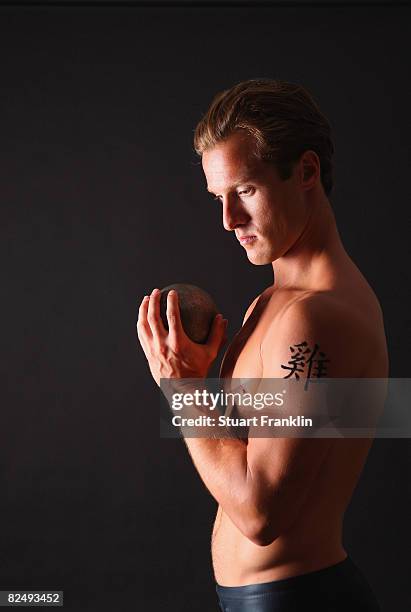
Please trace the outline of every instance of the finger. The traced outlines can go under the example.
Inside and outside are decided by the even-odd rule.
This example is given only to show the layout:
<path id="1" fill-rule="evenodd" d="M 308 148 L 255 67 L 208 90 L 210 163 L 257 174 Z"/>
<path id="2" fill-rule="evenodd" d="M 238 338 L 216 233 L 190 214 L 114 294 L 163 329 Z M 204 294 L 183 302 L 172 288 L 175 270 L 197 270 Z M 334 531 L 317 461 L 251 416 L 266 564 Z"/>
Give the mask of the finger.
<path id="1" fill-rule="evenodd" d="M 214 358 L 217 354 L 221 347 L 225 332 L 227 328 L 228 321 L 223 318 L 221 314 L 217 314 L 215 318 L 208 338 L 207 345 L 209 347 L 210 353 Z"/>
<path id="2" fill-rule="evenodd" d="M 169 329 L 169 342 L 172 349 L 176 350 L 181 342 L 182 337 L 185 335 L 181 320 L 178 298 L 178 293 L 174 290 L 169 290 L 167 297 L 167 318 Z"/>
<path id="3" fill-rule="evenodd" d="M 147 319 L 147 315 L 149 300 L 149 296 L 146 295 L 140 304 L 138 312 L 138 318 L 136 327 L 137 327 L 138 336 L 140 340 L 144 340 L 149 338 L 152 336 L 150 328 Z"/>
<path id="4" fill-rule="evenodd" d="M 160 317 L 160 299 L 161 293 L 159 289 L 154 289 L 150 296 L 148 308 L 147 318 L 151 331 L 154 341 L 159 345 L 163 341 L 167 334 Z"/>

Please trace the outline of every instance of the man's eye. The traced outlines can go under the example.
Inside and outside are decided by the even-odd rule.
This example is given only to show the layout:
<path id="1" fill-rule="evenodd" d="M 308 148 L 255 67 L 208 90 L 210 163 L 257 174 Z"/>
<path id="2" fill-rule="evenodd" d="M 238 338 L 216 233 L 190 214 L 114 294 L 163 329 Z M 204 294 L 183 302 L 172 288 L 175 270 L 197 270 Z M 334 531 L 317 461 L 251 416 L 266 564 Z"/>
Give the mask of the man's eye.
<path id="1" fill-rule="evenodd" d="M 212 199 L 219 201 L 221 201 L 221 196 L 216 196 Z"/>
<path id="2" fill-rule="evenodd" d="M 248 195 L 252 195 L 252 194 L 254 191 L 253 187 L 247 187 L 247 188 L 238 192 L 240 196 L 241 194 Z"/>

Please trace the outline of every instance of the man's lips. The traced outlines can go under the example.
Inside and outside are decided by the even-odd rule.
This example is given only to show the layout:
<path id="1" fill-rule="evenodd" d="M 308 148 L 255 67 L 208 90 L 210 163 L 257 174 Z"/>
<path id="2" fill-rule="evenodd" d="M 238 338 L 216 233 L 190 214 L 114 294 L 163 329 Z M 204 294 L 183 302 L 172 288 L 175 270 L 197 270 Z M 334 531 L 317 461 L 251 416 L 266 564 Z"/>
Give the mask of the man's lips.
<path id="1" fill-rule="evenodd" d="M 256 240 L 256 236 L 254 235 L 245 235 L 243 236 L 239 236 L 238 238 L 239 242 L 243 245 L 248 244 Z"/>

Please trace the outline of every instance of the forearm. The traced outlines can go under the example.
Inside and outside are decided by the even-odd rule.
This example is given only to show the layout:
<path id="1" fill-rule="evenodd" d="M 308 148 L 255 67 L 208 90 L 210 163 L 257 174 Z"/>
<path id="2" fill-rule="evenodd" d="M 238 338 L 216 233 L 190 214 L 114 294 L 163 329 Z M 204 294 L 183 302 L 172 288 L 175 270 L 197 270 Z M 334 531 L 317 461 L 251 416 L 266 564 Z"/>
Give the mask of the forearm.
<path id="1" fill-rule="evenodd" d="M 252 540 L 259 527 L 259 519 L 249 496 L 252 489 L 250 485 L 250 474 L 247 463 L 247 445 L 239 439 L 233 439 L 185 438 L 185 442 L 196 468 L 206 487 L 240 531 Z"/>
<path id="2" fill-rule="evenodd" d="M 210 437 L 191 437 L 191 430 L 182 428 L 183 437 L 194 464 L 205 485 L 212 495 L 239 530 L 247 537 L 252 539 L 259 528 L 260 518 L 257 514 L 254 500 L 251 474 L 247 461 L 247 444 L 244 440 L 232 437 L 216 438 L 212 437 L 214 427 L 210 431 Z M 197 389 L 202 390 L 207 384 L 202 380 L 187 380 L 168 380 L 162 387 L 171 407 L 173 403 L 173 394 L 178 393 L 181 399 L 181 394 L 193 394 Z M 184 406 L 184 416 L 195 417 L 199 415 L 210 415 L 210 404 L 199 400 L 188 408 Z"/>

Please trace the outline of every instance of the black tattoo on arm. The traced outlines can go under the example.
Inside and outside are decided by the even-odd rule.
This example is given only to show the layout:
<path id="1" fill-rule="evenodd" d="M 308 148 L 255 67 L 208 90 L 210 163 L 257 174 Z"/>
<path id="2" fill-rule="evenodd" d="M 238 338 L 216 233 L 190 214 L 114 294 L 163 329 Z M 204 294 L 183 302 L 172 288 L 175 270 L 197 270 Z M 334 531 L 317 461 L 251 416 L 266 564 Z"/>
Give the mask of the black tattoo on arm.
<path id="1" fill-rule="evenodd" d="M 297 380 L 301 379 L 299 374 L 306 374 L 305 384 L 304 389 L 307 390 L 310 379 L 323 377 L 327 375 L 326 368 L 326 363 L 330 362 L 325 353 L 319 350 L 319 345 L 315 343 L 314 348 L 310 349 L 307 342 L 303 341 L 304 342 L 290 346 L 291 356 L 287 363 L 290 365 L 281 365 L 281 368 L 291 371 L 283 378 L 289 378 L 294 375 Z"/>

